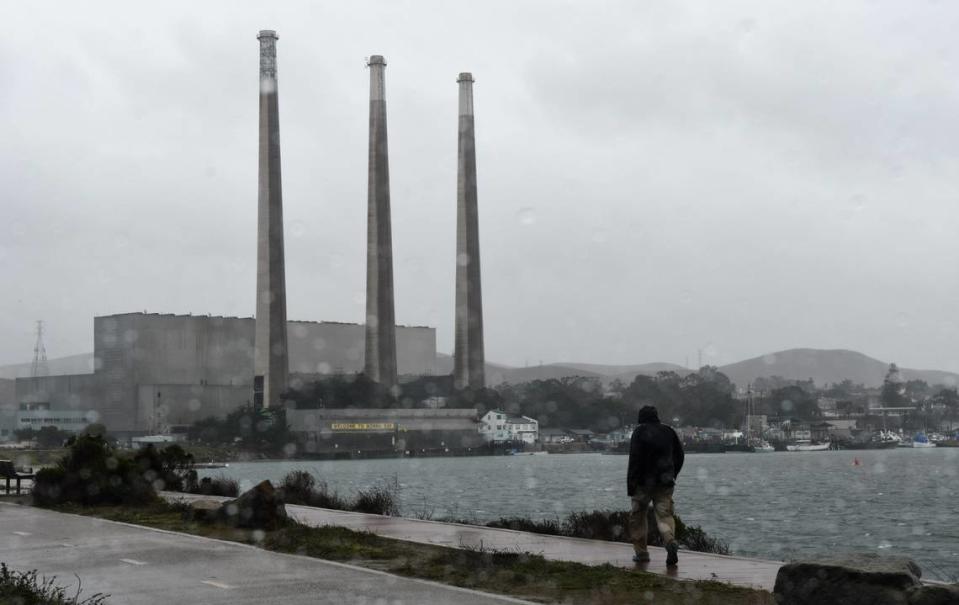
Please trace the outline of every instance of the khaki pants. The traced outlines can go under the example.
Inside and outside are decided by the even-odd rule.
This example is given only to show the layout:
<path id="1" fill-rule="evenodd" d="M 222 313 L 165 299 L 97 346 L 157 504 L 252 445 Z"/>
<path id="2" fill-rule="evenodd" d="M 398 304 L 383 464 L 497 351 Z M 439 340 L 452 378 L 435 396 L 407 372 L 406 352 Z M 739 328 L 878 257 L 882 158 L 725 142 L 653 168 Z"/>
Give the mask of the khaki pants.
<path id="1" fill-rule="evenodd" d="M 673 487 L 654 487 L 652 488 L 638 488 L 631 498 L 632 505 L 629 520 L 630 535 L 636 553 L 647 553 L 647 516 L 650 503 L 653 505 L 657 526 L 665 545 L 675 540 L 675 527 L 673 497 Z"/>

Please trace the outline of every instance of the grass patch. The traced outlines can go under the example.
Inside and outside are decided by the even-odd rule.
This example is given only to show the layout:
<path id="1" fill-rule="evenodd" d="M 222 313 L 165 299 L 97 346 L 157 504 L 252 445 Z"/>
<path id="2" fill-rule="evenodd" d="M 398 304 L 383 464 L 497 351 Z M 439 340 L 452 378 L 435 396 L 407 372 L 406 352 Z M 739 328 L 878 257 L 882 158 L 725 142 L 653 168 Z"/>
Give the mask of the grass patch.
<path id="1" fill-rule="evenodd" d="M 66 506 L 58 510 L 255 545 L 269 550 L 344 562 L 406 576 L 549 603 L 609 605 L 643 602 L 671 605 L 772 605 L 773 599 L 769 592 L 736 587 L 716 582 L 682 582 L 653 574 L 606 565 L 596 566 L 550 561 L 540 556 L 523 552 L 482 549 L 458 549 L 400 541 L 338 527 L 313 528 L 290 521 L 277 530 L 266 532 L 243 530 L 217 524 L 206 524 L 190 521 L 184 505 L 157 503 L 135 508 Z"/>
<path id="2" fill-rule="evenodd" d="M 8 568 L 5 563 L 0 563 L 0 605 L 102 605 L 108 595 L 97 594 L 81 599 L 82 588 L 78 580 L 78 586 L 75 593 L 71 596 L 66 593 L 66 589 L 57 586 L 55 577 L 47 578 L 38 575 L 36 570 L 20 572 Z"/>

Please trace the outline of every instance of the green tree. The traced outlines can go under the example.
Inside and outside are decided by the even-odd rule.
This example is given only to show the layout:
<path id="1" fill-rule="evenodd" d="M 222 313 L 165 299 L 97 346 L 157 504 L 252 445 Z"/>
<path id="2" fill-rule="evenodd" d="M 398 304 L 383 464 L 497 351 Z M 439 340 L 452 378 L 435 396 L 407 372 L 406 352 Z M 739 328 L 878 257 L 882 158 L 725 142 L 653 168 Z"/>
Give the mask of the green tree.
<path id="1" fill-rule="evenodd" d="M 793 385 L 774 390 L 769 396 L 768 400 L 770 412 L 785 417 L 797 418 L 803 420 L 812 420 L 822 416 L 819 408 L 816 395 L 811 393 L 797 385 Z"/>
<path id="2" fill-rule="evenodd" d="M 23 429 L 15 431 L 15 435 L 18 440 L 25 441 L 34 441 L 39 448 L 57 448 L 62 447 L 67 440 L 73 435 L 71 433 L 52 426 L 45 426 L 36 431 L 32 428 Z"/>

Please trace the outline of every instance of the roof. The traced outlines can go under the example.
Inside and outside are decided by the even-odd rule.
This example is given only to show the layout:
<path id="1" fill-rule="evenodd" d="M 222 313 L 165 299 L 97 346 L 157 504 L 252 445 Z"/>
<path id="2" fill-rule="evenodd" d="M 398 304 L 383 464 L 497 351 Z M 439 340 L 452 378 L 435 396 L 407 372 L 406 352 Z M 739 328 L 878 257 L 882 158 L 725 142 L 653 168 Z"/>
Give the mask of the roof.
<path id="1" fill-rule="evenodd" d="M 243 317 L 205 314 L 192 314 L 162 313 L 142 311 L 133 311 L 135 312 L 118 313 L 107 315 L 94 315 L 95 319 L 129 316 L 135 316 L 173 318 L 215 319 L 234 320 L 255 320 L 252 316 Z M 364 324 L 354 322 L 303 320 L 288 320 L 288 324 L 311 324 L 332 325 L 355 326 L 363 326 Z M 410 325 L 396 324 L 396 328 L 405 328 L 428 329 L 435 330 L 435 327 L 420 325 Z"/>
<path id="2" fill-rule="evenodd" d="M 567 429 L 566 433 L 570 433 L 575 435 L 584 436 L 591 436 L 594 434 L 591 430 L 585 429 Z"/>

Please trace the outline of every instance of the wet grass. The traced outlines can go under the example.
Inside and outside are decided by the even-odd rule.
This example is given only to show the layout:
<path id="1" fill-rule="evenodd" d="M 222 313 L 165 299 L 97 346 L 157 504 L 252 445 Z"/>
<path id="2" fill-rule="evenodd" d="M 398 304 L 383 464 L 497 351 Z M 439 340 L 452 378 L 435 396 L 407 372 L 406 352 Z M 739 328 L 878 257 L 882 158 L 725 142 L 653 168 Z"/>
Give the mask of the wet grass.
<path id="1" fill-rule="evenodd" d="M 775 602 L 769 592 L 736 587 L 718 582 L 686 582 L 648 573 L 620 568 L 609 565 L 596 566 L 550 561 L 538 555 L 523 552 L 480 549 L 459 549 L 410 543 L 338 527 L 308 527 L 291 521 L 275 531 L 263 532 L 240 530 L 223 525 L 199 523 L 191 520 L 184 505 L 159 503 L 137 508 L 109 507 L 60 507 L 61 511 L 93 516 L 145 526 L 256 545 L 268 550 L 348 563 L 401 575 L 546 603 L 609 605 L 643 602 L 672 605 L 770 605 Z"/>

